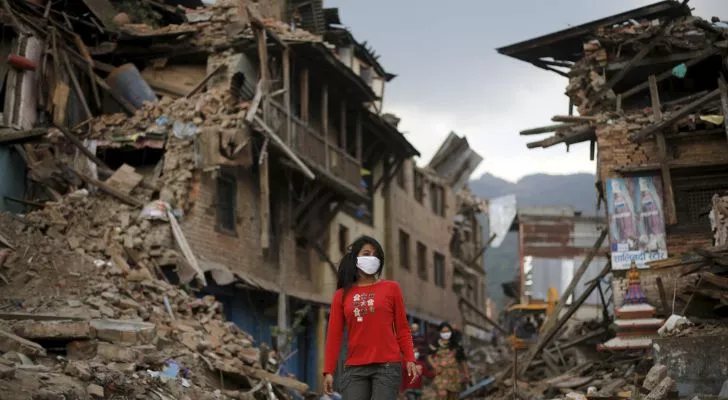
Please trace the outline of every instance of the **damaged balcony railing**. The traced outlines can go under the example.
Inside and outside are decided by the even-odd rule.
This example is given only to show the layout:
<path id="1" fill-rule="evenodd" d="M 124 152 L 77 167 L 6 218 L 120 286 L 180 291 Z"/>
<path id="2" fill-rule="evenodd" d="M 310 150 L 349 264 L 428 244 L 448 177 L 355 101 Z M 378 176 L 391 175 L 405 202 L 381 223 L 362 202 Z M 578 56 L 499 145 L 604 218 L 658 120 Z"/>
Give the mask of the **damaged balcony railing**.
<path id="1" fill-rule="evenodd" d="M 360 173 L 361 165 L 357 160 L 343 149 L 331 143 L 326 143 L 323 135 L 318 132 L 307 123 L 295 116 L 291 115 L 290 139 L 287 134 L 285 125 L 286 113 L 284 107 L 275 101 L 271 101 L 271 107 L 273 126 L 283 141 L 287 143 L 306 160 L 316 164 L 333 175 L 358 189 L 360 185 L 361 177 Z"/>

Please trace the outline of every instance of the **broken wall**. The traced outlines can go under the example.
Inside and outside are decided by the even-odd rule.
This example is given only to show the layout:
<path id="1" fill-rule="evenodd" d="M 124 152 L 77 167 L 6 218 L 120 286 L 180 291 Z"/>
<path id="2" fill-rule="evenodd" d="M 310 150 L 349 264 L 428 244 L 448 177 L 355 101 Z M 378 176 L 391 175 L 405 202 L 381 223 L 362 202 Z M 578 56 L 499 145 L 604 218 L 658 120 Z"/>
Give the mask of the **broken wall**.
<path id="1" fill-rule="evenodd" d="M 598 124 L 596 133 L 599 150 L 598 155 L 598 174 L 604 186 L 609 178 L 617 178 L 631 175 L 624 170 L 637 170 L 646 166 L 656 166 L 639 174 L 660 177 L 658 149 L 654 138 L 641 143 L 635 143 L 629 140 L 629 133 L 640 129 L 649 119 L 640 112 L 635 112 L 615 121 L 611 124 Z M 667 135 L 668 159 L 673 171 L 680 167 L 686 168 L 714 164 L 728 164 L 728 143 L 724 135 L 712 135 L 692 136 L 688 140 L 673 138 Z M 647 269 L 639 271 L 643 288 L 650 304 L 657 306 L 661 305 L 659 289 L 656 282 L 656 277 L 661 277 L 668 299 L 672 298 L 673 289 L 677 288 L 678 293 L 691 282 L 687 279 L 680 279 L 674 282 L 680 271 L 665 269 L 657 271 Z M 677 233 L 667 225 L 667 251 L 669 258 L 699 247 L 708 247 L 712 245 L 712 237 L 708 225 L 703 233 Z M 613 271 L 613 284 L 615 307 L 621 307 L 628 284 L 625 271 Z"/>

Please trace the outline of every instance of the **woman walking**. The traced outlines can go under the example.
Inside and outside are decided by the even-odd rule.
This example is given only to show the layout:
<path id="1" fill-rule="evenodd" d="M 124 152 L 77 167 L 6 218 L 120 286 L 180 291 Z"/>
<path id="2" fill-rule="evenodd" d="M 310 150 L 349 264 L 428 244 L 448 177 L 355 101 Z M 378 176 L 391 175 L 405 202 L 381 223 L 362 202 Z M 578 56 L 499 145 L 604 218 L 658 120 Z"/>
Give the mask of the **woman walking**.
<path id="1" fill-rule="evenodd" d="M 333 378 L 341 348 L 344 330 L 348 332 L 347 353 L 340 389 L 345 400 L 397 400 L 402 378 L 402 361 L 406 362 L 407 377 L 414 381 L 418 375 L 414 355 L 412 339 L 407 319 L 401 290 L 397 282 L 380 279 L 384 264 L 384 253 L 380 244 L 371 237 L 363 236 L 353 243 L 339 265 L 337 287 L 332 302 L 328 326 L 324 372 L 324 390 L 327 395 L 333 393 Z"/>
<path id="2" fill-rule="evenodd" d="M 433 383 L 439 400 L 445 400 L 458 399 L 461 391 L 463 390 L 463 381 L 469 381 L 469 372 L 464 351 L 458 340 L 453 336 L 454 334 L 452 327 L 449 323 L 444 322 L 439 326 L 440 338 L 430 348 L 431 353 L 428 359 L 435 372 L 435 377 Z"/>

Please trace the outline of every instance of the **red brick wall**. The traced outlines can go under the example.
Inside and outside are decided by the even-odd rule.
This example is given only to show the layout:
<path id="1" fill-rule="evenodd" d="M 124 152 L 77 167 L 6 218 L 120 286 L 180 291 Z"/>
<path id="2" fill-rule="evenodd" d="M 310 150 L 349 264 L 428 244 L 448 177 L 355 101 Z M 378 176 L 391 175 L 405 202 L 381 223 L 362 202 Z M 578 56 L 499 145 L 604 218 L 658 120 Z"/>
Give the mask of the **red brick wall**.
<path id="1" fill-rule="evenodd" d="M 257 181 L 249 170 L 237 169 L 237 237 L 216 231 L 216 183 L 211 173 L 195 172 L 193 181 L 194 206 L 184 218 L 183 229 L 195 253 L 207 260 L 223 264 L 235 272 L 246 272 L 274 283 L 278 283 L 278 263 L 264 256 L 260 243 L 259 193 Z M 286 289 L 316 293 L 315 274 L 316 263 L 311 264 L 312 272 L 309 277 L 296 268 L 295 240 L 290 231 L 284 231 L 280 246 L 280 262 L 286 264 Z M 271 184 L 275 183 L 275 179 L 271 179 Z"/>
<path id="2" fill-rule="evenodd" d="M 603 183 L 609 178 L 622 176 L 614 169 L 618 168 L 657 165 L 659 160 L 656 142 L 653 138 L 641 144 L 632 143 L 628 137 L 629 132 L 637 130 L 647 121 L 641 116 L 641 120 L 628 122 L 624 120 L 617 120 L 613 125 L 603 124 L 597 128 L 599 172 Z M 668 153 L 670 162 L 679 166 L 715 163 L 728 163 L 728 143 L 724 136 L 707 136 L 688 139 L 668 139 Z M 656 283 L 656 277 L 661 276 L 670 308 L 677 277 L 678 297 L 676 303 L 680 304 L 680 289 L 691 283 L 691 278 L 679 278 L 679 270 L 646 270 L 641 272 L 641 282 L 651 304 L 655 306 L 661 306 L 659 293 Z M 711 246 L 712 242 L 709 234 L 668 234 L 667 239 L 668 255 L 672 257 L 699 247 Z M 624 271 L 614 272 L 614 299 L 617 307 L 621 306 L 627 283 Z M 678 308 L 676 312 L 681 312 L 682 308 Z M 659 174 L 658 170 L 653 174 Z"/>

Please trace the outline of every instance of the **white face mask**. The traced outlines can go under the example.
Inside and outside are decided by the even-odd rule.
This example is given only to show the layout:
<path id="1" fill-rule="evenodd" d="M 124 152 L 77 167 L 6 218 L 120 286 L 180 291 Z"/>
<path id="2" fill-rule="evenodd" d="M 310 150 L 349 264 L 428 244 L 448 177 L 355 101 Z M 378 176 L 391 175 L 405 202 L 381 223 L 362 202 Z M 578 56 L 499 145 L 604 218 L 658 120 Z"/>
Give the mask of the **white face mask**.
<path id="1" fill-rule="evenodd" d="M 440 335 L 441 338 L 445 340 L 449 340 L 451 338 L 452 334 L 452 332 L 442 332 Z"/>
<path id="2" fill-rule="evenodd" d="M 379 269 L 380 265 L 380 261 L 377 257 L 371 256 L 358 256 L 357 259 L 357 267 L 363 272 L 368 275 L 375 275 Z"/>
<path id="3" fill-rule="evenodd" d="M 416 359 L 419 359 L 420 354 L 417 352 L 415 352 L 414 355 Z"/>

